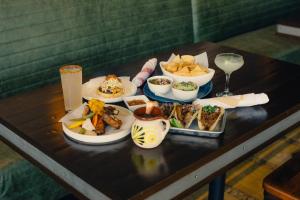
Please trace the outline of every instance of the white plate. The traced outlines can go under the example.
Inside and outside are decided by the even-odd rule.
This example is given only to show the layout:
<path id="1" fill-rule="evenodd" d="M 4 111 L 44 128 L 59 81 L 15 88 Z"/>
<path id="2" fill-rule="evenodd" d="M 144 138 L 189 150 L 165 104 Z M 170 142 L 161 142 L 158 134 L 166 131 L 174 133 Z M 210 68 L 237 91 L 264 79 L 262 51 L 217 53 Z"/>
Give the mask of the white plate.
<path id="1" fill-rule="evenodd" d="M 101 83 L 105 80 L 105 76 L 101 76 L 103 77 L 98 77 L 90 80 L 82 85 L 82 94 L 84 99 L 88 100 L 93 99 L 97 99 L 105 102 L 106 103 L 112 103 L 119 102 L 123 100 L 123 97 L 135 95 L 137 88 L 129 79 L 129 77 L 118 77 L 121 79 L 124 90 L 124 94 L 119 97 L 113 98 L 105 98 L 98 94 L 97 90 Z"/>
<path id="2" fill-rule="evenodd" d="M 125 137 L 130 134 L 130 132 L 132 124 L 135 119 L 133 113 L 129 110 L 123 107 L 115 105 L 104 105 L 107 106 L 112 106 L 119 110 L 119 114 L 117 116 L 121 121 L 122 119 L 122 125 L 119 130 L 108 126 L 105 129 L 105 133 L 106 134 L 97 136 L 87 135 L 81 134 L 72 130 L 68 128 L 66 126 L 72 122 L 69 120 L 76 118 L 80 118 L 85 104 L 83 104 L 83 105 L 71 112 L 64 116 L 60 121 L 62 124 L 63 130 L 67 136 L 76 141 L 89 144 L 105 144 L 115 142 Z"/>

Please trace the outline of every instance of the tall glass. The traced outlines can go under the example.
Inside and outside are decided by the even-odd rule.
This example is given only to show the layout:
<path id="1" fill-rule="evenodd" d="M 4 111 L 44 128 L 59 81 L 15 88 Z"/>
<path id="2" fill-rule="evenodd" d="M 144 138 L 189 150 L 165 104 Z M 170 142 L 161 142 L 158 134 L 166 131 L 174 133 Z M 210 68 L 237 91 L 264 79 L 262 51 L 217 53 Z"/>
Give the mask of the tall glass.
<path id="1" fill-rule="evenodd" d="M 65 109 L 66 111 L 70 111 L 73 110 L 78 107 L 82 104 L 82 67 L 77 65 L 67 65 L 60 67 L 59 71 L 60 71 L 61 80 L 63 92 Z"/>
<path id="2" fill-rule="evenodd" d="M 220 53 L 222 54 L 218 54 L 215 59 L 215 63 L 217 66 L 219 68 L 225 72 L 226 77 L 225 90 L 222 92 L 217 93 L 216 96 L 230 96 L 234 94 L 229 91 L 229 82 L 231 73 L 237 70 L 243 66 L 244 64 L 244 60 L 242 56 L 237 54 L 231 53 Z"/>

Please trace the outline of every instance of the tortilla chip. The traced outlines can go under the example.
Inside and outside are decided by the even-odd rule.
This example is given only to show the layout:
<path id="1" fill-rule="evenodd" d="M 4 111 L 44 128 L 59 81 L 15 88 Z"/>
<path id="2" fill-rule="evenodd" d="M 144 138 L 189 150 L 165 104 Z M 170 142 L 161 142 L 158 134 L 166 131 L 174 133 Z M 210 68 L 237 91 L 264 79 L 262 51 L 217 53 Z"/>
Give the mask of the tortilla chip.
<path id="1" fill-rule="evenodd" d="M 192 64 L 188 66 L 189 70 L 191 71 L 198 67 L 198 64 Z"/>
<path id="2" fill-rule="evenodd" d="M 171 63 L 173 62 L 166 64 L 165 65 L 165 69 L 170 72 L 174 72 L 178 71 L 178 65 L 175 63 Z"/>
<path id="3" fill-rule="evenodd" d="M 207 74 L 206 69 L 204 69 L 198 65 L 191 71 L 191 75 L 193 76 L 197 76 L 200 75 Z"/>
<path id="4" fill-rule="evenodd" d="M 180 55 L 176 55 L 171 61 L 171 62 L 176 63 L 181 63 L 181 60 Z"/>
<path id="5" fill-rule="evenodd" d="M 178 72 L 185 73 L 189 73 L 190 71 L 188 67 L 182 67 L 182 69 L 178 70 Z"/>
<path id="6" fill-rule="evenodd" d="M 182 62 L 183 60 L 184 65 L 190 65 L 194 64 L 195 61 L 194 56 L 188 55 L 182 55 L 181 58 Z"/>

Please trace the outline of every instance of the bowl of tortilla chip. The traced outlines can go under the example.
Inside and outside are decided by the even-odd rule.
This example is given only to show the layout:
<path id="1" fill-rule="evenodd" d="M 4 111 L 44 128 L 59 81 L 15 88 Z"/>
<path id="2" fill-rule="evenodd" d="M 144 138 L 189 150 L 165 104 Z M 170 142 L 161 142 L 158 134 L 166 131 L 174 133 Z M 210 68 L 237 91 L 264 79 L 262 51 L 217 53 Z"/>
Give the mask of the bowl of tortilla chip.
<path id="1" fill-rule="evenodd" d="M 162 71 L 165 76 L 167 76 L 171 77 L 174 81 L 179 82 L 190 82 L 188 81 L 194 82 L 199 86 L 205 85 L 207 83 L 213 78 L 215 71 L 216 70 L 201 65 L 196 62 L 194 56 L 188 55 L 178 55 L 174 57 L 174 58 L 167 62 L 164 61 L 160 62 L 160 66 Z"/>

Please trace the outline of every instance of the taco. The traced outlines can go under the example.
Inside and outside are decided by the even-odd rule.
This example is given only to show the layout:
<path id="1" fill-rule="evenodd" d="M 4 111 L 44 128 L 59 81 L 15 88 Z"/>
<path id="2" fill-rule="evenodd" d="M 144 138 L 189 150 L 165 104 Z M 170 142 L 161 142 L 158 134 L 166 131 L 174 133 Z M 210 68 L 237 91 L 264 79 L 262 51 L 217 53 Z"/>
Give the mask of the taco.
<path id="1" fill-rule="evenodd" d="M 196 117 L 198 112 L 195 106 L 190 104 L 187 104 L 183 105 L 175 105 L 174 113 L 172 118 L 171 118 L 170 122 L 173 127 L 182 128 L 189 128 L 192 122 Z"/>
<path id="2" fill-rule="evenodd" d="M 224 108 L 218 106 L 214 106 L 209 105 L 201 107 L 200 106 L 198 117 L 198 123 L 199 129 L 203 130 L 207 130 L 210 131 L 214 130 L 216 126 L 224 114 Z"/>
<path id="3" fill-rule="evenodd" d="M 175 104 L 171 103 L 161 103 L 160 105 L 159 103 L 159 108 L 160 108 L 164 116 L 164 118 L 169 119 L 173 116 L 175 107 Z"/>

